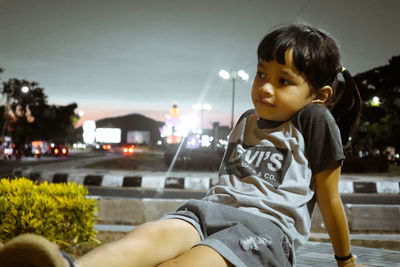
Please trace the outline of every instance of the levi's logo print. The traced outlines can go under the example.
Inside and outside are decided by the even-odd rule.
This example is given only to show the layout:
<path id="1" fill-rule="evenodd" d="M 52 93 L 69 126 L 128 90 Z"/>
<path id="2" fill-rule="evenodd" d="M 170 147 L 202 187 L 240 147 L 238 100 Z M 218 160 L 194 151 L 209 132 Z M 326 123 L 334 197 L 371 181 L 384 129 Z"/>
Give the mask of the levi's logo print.
<path id="1" fill-rule="evenodd" d="M 226 154 L 222 163 L 220 170 L 220 175 L 227 174 L 234 175 L 240 178 L 252 175 L 256 176 L 271 184 L 276 188 L 281 185 L 292 160 L 292 155 L 291 150 L 272 147 L 260 146 L 249 147 L 245 149 L 241 144 L 233 143 L 229 143 Z"/>

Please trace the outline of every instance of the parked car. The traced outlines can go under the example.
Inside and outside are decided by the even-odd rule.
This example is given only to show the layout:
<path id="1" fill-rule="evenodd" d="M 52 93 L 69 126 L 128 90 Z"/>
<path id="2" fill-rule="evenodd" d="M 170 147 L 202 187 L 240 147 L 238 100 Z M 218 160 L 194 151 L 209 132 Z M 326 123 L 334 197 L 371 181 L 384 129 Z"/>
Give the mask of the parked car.
<path id="1" fill-rule="evenodd" d="M 59 144 L 55 144 L 51 146 L 52 148 L 52 155 L 57 156 L 64 156 L 68 155 L 68 148 L 64 145 Z"/>
<path id="2" fill-rule="evenodd" d="M 106 151 L 111 151 L 112 147 L 111 144 L 103 144 L 102 147 L 103 150 Z"/>
<path id="3" fill-rule="evenodd" d="M 126 145 L 122 147 L 122 153 L 125 155 L 129 155 L 134 153 L 134 145 Z"/>
<path id="4" fill-rule="evenodd" d="M 48 143 L 45 141 L 37 140 L 31 142 L 31 152 L 34 157 L 39 158 L 44 155 L 48 155 L 50 152 L 50 147 Z"/>
<path id="5" fill-rule="evenodd" d="M 1 138 L 0 147 L 0 157 L 6 159 L 11 159 L 13 155 L 13 145 L 11 139 L 11 138 L 6 136 L 6 137 Z"/>

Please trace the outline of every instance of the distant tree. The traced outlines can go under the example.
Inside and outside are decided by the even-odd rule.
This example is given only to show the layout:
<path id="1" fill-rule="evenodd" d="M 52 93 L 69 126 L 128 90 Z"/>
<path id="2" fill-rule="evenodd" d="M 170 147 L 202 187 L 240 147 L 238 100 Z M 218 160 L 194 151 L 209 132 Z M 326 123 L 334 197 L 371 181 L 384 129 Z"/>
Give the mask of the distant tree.
<path id="1" fill-rule="evenodd" d="M 0 131 L 1 131 L 0 136 L 0 140 L 4 137 L 2 136 L 5 132 L 5 124 L 4 126 L 5 118 L 5 106 L 0 106 Z"/>
<path id="2" fill-rule="evenodd" d="M 14 142 L 18 144 L 26 144 L 35 139 L 56 142 L 65 142 L 67 135 L 73 131 L 74 122 L 77 116 L 73 111 L 78 107 L 75 103 L 65 106 L 48 105 L 46 96 L 43 88 L 39 87 L 39 83 L 23 80 L 15 79 L 11 79 L 3 83 L 2 94 L 6 97 L 8 105 L 7 124 L 7 132 L 12 137 Z M 30 89 L 26 92 L 22 92 L 21 88 L 26 86 Z M 4 107 L 1 114 L 4 116 Z"/>
<path id="3" fill-rule="evenodd" d="M 54 105 L 48 106 L 44 112 L 40 122 L 37 123 L 36 127 L 42 129 L 42 136 L 44 140 L 46 140 L 58 143 L 67 143 L 73 134 L 74 129 L 74 125 L 78 118 L 74 111 L 77 107 L 77 103 L 73 103 L 66 106 L 56 106 Z"/>
<path id="4" fill-rule="evenodd" d="M 400 56 L 394 56 L 389 60 L 389 64 L 355 75 L 354 79 L 359 87 L 361 96 L 364 104 L 359 130 L 353 141 L 356 148 L 366 151 L 374 149 L 382 149 L 387 146 L 394 146 L 398 152 L 400 149 L 400 140 L 399 142 L 400 131 Z M 373 100 L 375 97 L 375 103 Z"/>
<path id="5" fill-rule="evenodd" d="M 380 103 L 379 107 L 383 108 L 388 113 L 396 112 L 397 115 L 400 110 L 400 56 L 394 56 L 389 60 L 389 64 L 384 66 L 378 67 L 368 71 L 359 74 L 354 77 L 359 87 L 362 99 L 366 103 L 370 103 L 373 97 L 378 97 L 381 103 Z"/>
<path id="6" fill-rule="evenodd" d="M 0 117 L 0 129 L 2 130 L 4 126 L 4 120 L 5 122 L 4 117 L 5 115 L 4 110 L 5 106 L 0 106 L 0 114 L 2 114 L 4 115 Z M 4 71 L 4 69 L 0 67 L 0 73 L 3 73 Z M 0 136 L 0 140 L 2 137 L 3 136 Z M 1 134 L 3 134 L 2 132 Z"/>
<path id="7" fill-rule="evenodd" d="M 7 124 L 6 129 L 16 143 L 23 144 L 28 141 L 29 137 L 33 135 L 33 129 L 31 126 L 35 119 L 34 114 L 38 107 L 44 108 L 46 104 L 46 98 L 47 98 L 43 92 L 43 88 L 40 88 L 36 82 L 31 82 L 24 80 L 14 79 L 10 79 L 3 83 L 2 93 L 6 100 L 6 112 L 5 116 Z M 23 86 L 30 89 L 26 92 L 22 91 Z"/>

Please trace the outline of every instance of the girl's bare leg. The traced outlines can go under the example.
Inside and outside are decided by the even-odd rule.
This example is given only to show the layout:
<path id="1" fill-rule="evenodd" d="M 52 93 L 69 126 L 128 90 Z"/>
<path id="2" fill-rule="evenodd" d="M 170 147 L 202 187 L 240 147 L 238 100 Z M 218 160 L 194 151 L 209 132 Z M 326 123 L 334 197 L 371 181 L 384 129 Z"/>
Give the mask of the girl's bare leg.
<path id="1" fill-rule="evenodd" d="M 170 259 L 172 259 L 189 250 L 194 245 L 200 241 L 200 237 L 196 229 L 190 223 L 177 219 L 168 219 L 168 220 L 146 223 L 133 230 L 125 237 L 117 241 L 100 246 L 82 257 L 75 262 L 78 267 L 108 267 L 112 266 L 125 267 L 137 267 L 155 266 Z"/>
<path id="2" fill-rule="evenodd" d="M 167 261 L 157 266 L 158 267 L 183 266 L 183 267 L 187 266 L 194 267 L 229 267 L 233 265 L 224 259 L 220 254 L 210 247 L 203 245 L 199 245 L 187 251 L 173 259 Z"/>

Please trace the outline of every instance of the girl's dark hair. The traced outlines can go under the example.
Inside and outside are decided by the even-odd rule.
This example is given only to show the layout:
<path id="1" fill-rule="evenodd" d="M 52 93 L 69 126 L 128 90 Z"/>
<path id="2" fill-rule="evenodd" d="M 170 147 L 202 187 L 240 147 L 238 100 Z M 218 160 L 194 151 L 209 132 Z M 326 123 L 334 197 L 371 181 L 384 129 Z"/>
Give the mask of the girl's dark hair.
<path id="1" fill-rule="evenodd" d="M 285 60 L 286 52 L 293 49 L 293 61 L 296 68 L 299 72 L 305 76 L 307 81 L 315 91 L 326 85 L 331 86 L 334 92 L 332 97 L 327 101 L 326 105 L 330 110 L 336 121 L 341 132 L 342 144 L 347 144 L 351 135 L 358 124 L 361 112 L 361 98 L 357 87 L 351 75 L 347 70 L 343 70 L 340 61 L 339 50 L 333 38 L 323 31 L 312 26 L 304 24 L 291 24 L 277 28 L 265 36 L 259 44 L 257 52 L 259 61 L 261 60 L 269 62 L 275 60 L 282 65 L 286 64 Z M 345 86 L 338 88 L 338 73 L 342 73 L 345 82 Z"/>

